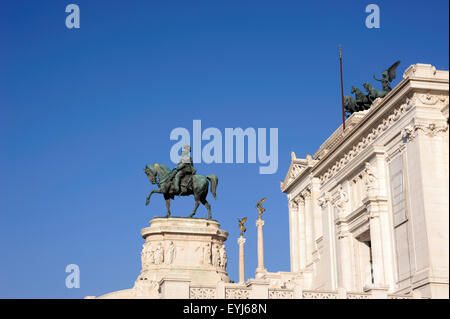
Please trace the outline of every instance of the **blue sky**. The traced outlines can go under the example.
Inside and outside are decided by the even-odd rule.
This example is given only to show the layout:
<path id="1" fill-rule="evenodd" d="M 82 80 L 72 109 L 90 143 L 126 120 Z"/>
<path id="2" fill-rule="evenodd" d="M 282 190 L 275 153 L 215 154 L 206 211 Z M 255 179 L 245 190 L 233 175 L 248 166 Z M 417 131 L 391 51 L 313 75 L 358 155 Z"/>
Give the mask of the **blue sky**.
<path id="1" fill-rule="evenodd" d="M 201 120 L 204 128 L 215 127 L 224 132 L 225 128 L 279 128 L 279 167 L 274 175 L 259 175 L 258 164 L 196 164 L 198 174 L 215 174 L 219 177 L 218 200 L 209 198 L 214 216 L 229 233 L 227 245 L 229 275 L 233 281 L 238 279 L 237 217 L 248 216 L 246 252 L 246 278 L 253 277 L 256 266 L 256 201 L 267 195 L 264 232 L 266 268 L 270 271 L 289 271 L 288 205 L 280 186 L 289 166 L 291 150 L 299 157 L 314 153 L 320 145 L 341 123 L 338 45 L 343 45 L 344 89 L 347 95 L 352 85 L 360 86 L 397 60 L 401 60 L 394 86 L 409 65 L 421 62 L 448 70 L 448 1 L 376 1 L 381 13 L 381 29 L 365 28 L 366 1 L 157 1 L 22 1 L 0 2 L 0 298 L 79 298 L 131 287 L 140 270 L 141 230 L 152 217 L 165 214 L 163 198 L 155 194 L 149 207 L 144 206 L 145 198 L 152 187 L 142 170 L 145 165 L 157 162 L 173 167 L 168 153 L 175 142 L 168 138 L 175 127 L 184 127 L 191 131 L 194 118 Z M 81 12 L 81 29 L 65 28 L 65 6 L 71 3 L 79 4 Z M 67 290 L 65 266 L 78 263 L 81 271 L 81 288 Z M 173 215 L 186 216 L 192 211 L 193 198 L 181 198 L 172 202 Z M 198 217 L 206 216 L 206 208 L 199 207 Z"/>

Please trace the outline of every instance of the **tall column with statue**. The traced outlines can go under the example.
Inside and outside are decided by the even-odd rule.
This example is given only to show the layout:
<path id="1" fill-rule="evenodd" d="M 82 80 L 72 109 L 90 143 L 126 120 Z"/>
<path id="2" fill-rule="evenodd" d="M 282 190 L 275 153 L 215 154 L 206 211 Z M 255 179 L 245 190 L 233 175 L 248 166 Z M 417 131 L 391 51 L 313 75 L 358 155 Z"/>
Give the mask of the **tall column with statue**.
<path id="1" fill-rule="evenodd" d="M 245 279 L 245 270 L 244 251 L 244 245 L 246 241 L 246 240 L 243 236 L 243 234 L 246 230 L 244 224 L 248 217 L 244 217 L 244 218 L 238 220 L 240 228 L 241 231 L 240 236 L 238 239 L 239 249 L 239 283 L 244 283 Z"/>
<path id="2" fill-rule="evenodd" d="M 262 213 L 266 210 L 265 209 L 262 205 L 266 200 L 268 198 L 264 197 L 263 199 L 257 202 L 257 208 L 259 213 L 258 218 L 257 222 L 256 220 L 257 232 L 258 240 L 257 244 L 258 250 L 258 265 L 256 269 L 256 278 L 259 278 L 264 276 L 264 275 L 267 271 L 264 266 L 264 256 L 263 235 L 263 228 L 264 222 L 261 217 L 262 217 Z"/>

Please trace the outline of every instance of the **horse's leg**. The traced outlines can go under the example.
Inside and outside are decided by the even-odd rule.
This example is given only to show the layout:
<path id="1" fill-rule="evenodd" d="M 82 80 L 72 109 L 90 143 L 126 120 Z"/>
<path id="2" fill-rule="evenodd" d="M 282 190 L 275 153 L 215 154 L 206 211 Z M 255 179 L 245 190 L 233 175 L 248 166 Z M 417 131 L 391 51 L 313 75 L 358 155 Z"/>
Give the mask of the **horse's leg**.
<path id="1" fill-rule="evenodd" d="M 197 195 L 194 191 L 193 189 L 194 200 L 195 198 L 195 204 L 193 212 L 189 215 L 189 218 L 191 218 L 195 215 L 199 205 L 199 199 Z"/>
<path id="2" fill-rule="evenodd" d="M 188 216 L 191 218 L 196 214 L 196 210 L 198 209 L 199 204 L 200 204 L 198 199 L 195 199 L 195 206 L 193 212 Z"/>
<path id="3" fill-rule="evenodd" d="M 208 203 L 206 199 L 203 198 L 200 200 L 203 205 L 207 208 L 208 212 L 208 219 L 212 219 L 211 208 L 210 204 Z"/>
<path id="4" fill-rule="evenodd" d="M 170 198 L 166 198 L 166 201 L 167 213 L 166 217 L 169 217 L 171 215 L 170 208 Z"/>
<path id="5" fill-rule="evenodd" d="M 147 195 L 146 201 L 146 205 L 148 205 L 150 200 L 151 195 L 154 193 L 163 193 L 161 194 L 165 193 L 159 188 L 157 189 L 152 190 L 148 196 Z"/>
<path id="6" fill-rule="evenodd" d="M 155 193 L 156 190 L 152 190 L 148 196 L 147 196 L 146 200 L 146 204 L 145 205 L 147 206 L 149 204 L 150 198 L 153 193 Z"/>

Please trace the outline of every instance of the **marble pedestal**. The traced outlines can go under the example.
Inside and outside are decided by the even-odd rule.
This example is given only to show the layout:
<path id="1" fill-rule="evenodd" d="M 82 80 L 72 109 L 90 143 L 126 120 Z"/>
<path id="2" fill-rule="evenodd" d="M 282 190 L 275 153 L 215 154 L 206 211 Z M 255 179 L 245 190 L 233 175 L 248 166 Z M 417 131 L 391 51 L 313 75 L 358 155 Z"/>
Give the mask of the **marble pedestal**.
<path id="1" fill-rule="evenodd" d="M 224 243 L 228 236 L 228 232 L 220 229 L 220 225 L 217 221 L 204 219 L 171 217 L 173 218 L 153 218 L 150 222 L 150 226 L 141 230 L 142 236 L 145 240 L 141 255 L 142 268 L 133 288 L 114 292 L 98 297 L 103 298 L 190 298 L 190 286 L 215 286 L 219 283 L 230 283 L 226 269 L 227 263 L 227 257 Z"/>
<path id="2" fill-rule="evenodd" d="M 142 270 L 137 281 L 146 280 L 159 282 L 164 279 L 176 279 L 189 280 L 192 285 L 204 285 L 215 284 L 221 281 L 226 282 L 230 281 L 226 270 L 227 258 L 224 243 L 229 235 L 226 231 L 219 229 L 220 224 L 213 220 L 190 218 L 155 218 L 150 221 L 150 227 L 140 230 L 145 241 L 142 252 Z"/>

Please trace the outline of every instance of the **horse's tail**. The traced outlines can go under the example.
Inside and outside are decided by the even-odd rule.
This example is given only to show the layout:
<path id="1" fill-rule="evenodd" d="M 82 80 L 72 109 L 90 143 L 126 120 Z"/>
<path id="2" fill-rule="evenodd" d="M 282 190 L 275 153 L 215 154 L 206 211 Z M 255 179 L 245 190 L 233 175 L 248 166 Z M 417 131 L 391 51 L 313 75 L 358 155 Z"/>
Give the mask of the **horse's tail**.
<path id="1" fill-rule="evenodd" d="M 211 182 L 211 192 L 214 198 L 216 199 L 216 191 L 218 183 L 218 177 L 216 175 L 212 174 L 207 176 L 206 175 L 207 179 Z"/>

